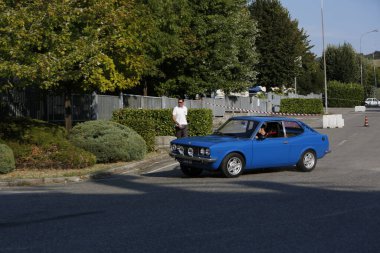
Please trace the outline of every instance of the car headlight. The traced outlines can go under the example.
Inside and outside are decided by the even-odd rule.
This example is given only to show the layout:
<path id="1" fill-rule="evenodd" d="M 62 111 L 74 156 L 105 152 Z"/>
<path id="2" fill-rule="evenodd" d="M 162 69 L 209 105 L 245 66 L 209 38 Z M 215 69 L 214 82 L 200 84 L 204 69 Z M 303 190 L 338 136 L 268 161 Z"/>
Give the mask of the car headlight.
<path id="1" fill-rule="evenodd" d="M 193 156 L 194 153 L 193 148 L 189 147 L 187 151 L 187 152 L 189 156 Z"/>
<path id="2" fill-rule="evenodd" d="M 174 151 L 177 149 L 177 146 L 174 144 L 171 145 L 171 150 Z"/>
<path id="3" fill-rule="evenodd" d="M 184 147 L 182 146 L 178 146 L 177 149 L 179 152 L 179 153 L 183 155 L 184 153 Z"/>
<path id="4" fill-rule="evenodd" d="M 206 156 L 210 156 L 210 149 L 208 148 L 200 148 L 199 153 L 201 154 L 199 155 Z"/>

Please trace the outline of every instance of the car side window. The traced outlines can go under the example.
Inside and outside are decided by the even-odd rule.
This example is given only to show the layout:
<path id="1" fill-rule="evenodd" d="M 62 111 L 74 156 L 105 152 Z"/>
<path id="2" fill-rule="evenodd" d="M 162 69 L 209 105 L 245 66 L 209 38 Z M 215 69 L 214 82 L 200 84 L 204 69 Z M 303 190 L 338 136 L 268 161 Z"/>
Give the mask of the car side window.
<path id="1" fill-rule="evenodd" d="M 281 122 L 268 122 L 267 125 L 266 130 L 265 128 L 266 134 L 266 138 L 275 138 L 284 137 L 284 133 L 283 128 Z"/>
<path id="2" fill-rule="evenodd" d="M 258 122 L 249 120 L 243 120 L 237 119 L 235 120 L 230 120 L 228 121 L 215 131 L 214 134 L 232 136 L 242 138 L 250 138 L 252 134 L 256 128 Z"/>
<path id="3" fill-rule="evenodd" d="M 285 130 L 287 135 L 287 137 L 292 137 L 297 136 L 303 133 L 304 131 L 304 130 L 297 122 L 293 121 L 284 121 Z"/>

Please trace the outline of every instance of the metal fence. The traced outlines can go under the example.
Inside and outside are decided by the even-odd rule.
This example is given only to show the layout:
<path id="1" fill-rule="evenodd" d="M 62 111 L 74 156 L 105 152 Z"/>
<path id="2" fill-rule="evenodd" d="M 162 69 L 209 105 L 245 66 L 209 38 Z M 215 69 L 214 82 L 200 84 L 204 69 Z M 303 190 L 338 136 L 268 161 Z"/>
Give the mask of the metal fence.
<path id="1" fill-rule="evenodd" d="M 111 119 L 113 111 L 122 108 L 133 108 L 156 109 L 174 108 L 177 104 L 177 98 L 144 96 L 125 94 L 120 94 L 119 96 L 105 95 L 100 95 L 95 93 L 89 94 L 73 94 L 71 110 L 73 123 L 99 119 Z M 23 116 L 63 124 L 65 116 L 64 99 L 63 95 L 59 94 L 55 94 L 35 89 L 26 89 L 22 90 L 14 90 L 4 93 L 0 93 L 0 117 L 9 116 Z M 311 94 L 307 96 L 302 96 L 295 94 L 291 94 L 288 96 L 282 96 L 272 93 L 267 93 L 267 99 L 262 99 L 252 96 L 245 97 L 233 96 L 227 96 L 224 98 L 204 98 L 197 100 L 185 100 L 185 103 L 188 108 L 207 108 L 212 110 L 215 117 L 223 117 L 226 112 L 250 112 L 252 115 L 273 112 L 275 107 L 280 105 L 281 99 L 290 97 L 309 98 L 322 98 L 321 94 Z"/>

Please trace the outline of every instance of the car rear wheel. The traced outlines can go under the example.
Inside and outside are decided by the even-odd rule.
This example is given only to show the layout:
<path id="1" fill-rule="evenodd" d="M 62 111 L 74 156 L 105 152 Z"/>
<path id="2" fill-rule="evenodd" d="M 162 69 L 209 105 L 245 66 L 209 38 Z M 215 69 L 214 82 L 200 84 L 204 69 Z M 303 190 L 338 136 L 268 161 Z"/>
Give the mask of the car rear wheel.
<path id="1" fill-rule="evenodd" d="M 316 166 L 317 162 L 317 160 L 315 152 L 311 150 L 306 150 L 302 155 L 297 165 L 298 170 L 305 172 L 309 172 L 313 170 Z"/>
<path id="2" fill-rule="evenodd" d="M 231 153 L 225 157 L 221 165 L 221 170 L 225 177 L 231 178 L 233 177 L 237 177 L 242 174 L 242 173 L 244 169 L 244 163 L 245 163 L 244 159 L 240 154 L 236 153 Z"/>
<path id="3" fill-rule="evenodd" d="M 180 165 L 182 166 L 180 166 L 182 172 L 183 172 L 184 175 L 191 177 L 195 177 L 199 176 L 202 172 L 204 170 L 197 168 L 193 168 L 185 166 Z"/>

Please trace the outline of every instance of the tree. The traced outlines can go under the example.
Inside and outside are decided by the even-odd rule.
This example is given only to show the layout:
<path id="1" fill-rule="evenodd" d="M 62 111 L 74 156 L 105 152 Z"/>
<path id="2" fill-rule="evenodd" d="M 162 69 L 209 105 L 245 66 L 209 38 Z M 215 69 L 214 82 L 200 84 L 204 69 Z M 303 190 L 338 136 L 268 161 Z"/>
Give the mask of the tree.
<path id="1" fill-rule="evenodd" d="M 308 36 L 303 29 L 298 30 L 298 20 L 291 20 L 289 13 L 281 4 L 278 0 L 257 0 L 250 3 L 249 7 L 252 18 L 258 21 L 259 34 L 256 45 L 260 56 L 260 62 L 257 67 L 258 75 L 258 84 L 268 87 L 279 86 L 292 87 L 294 82 L 295 77 L 311 69 L 314 55 L 310 53 L 311 46 L 309 46 Z M 302 65 L 300 65 L 298 59 L 302 59 Z"/>
<path id="2" fill-rule="evenodd" d="M 312 57 L 311 55 L 309 61 L 307 61 L 307 57 L 304 62 L 308 62 L 304 68 L 303 67 L 304 71 L 297 78 L 297 93 L 301 94 L 306 95 L 310 93 L 319 93 L 323 92 L 324 88 L 324 73 L 320 66 L 319 62 L 316 60 L 314 54 Z"/>
<path id="3" fill-rule="evenodd" d="M 375 85 L 375 73 L 380 71 L 376 71 L 376 66 L 374 69 L 374 63 L 372 59 L 366 58 L 363 57 L 362 61 L 363 67 L 363 86 L 365 93 L 365 97 L 373 97 L 376 95 L 376 91 L 378 83 L 379 82 L 378 75 L 378 73 L 376 77 L 376 83 L 377 85 Z"/>
<path id="4" fill-rule="evenodd" d="M 328 80 L 335 80 L 344 83 L 356 83 L 360 82 L 360 59 L 357 55 L 355 51 L 349 43 L 345 43 L 341 46 L 328 45 L 325 52 L 326 58 L 326 72 Z M 321 68 L 323 63 L 321 58 Z"/>
<path id="5" fill-rule="evenodd" d="M 164 82 L 169 78 L 171 78 L 172 68 L 177 68 L 176 62 L 180 59 L 186 58 L 190 50 L 191 40 L 190 24 L 191 14 L 189 5 L 187 0 L 138 0 L 139 5 L 138 9 L 145 10 L 143 20 L 150 25 L 151 31 L 143 40 L 145 47 L 144 54 L 150 65 L 143 74 L 142 81 L 137 89 L 143 87 L 144 95 L 148 95 L 148 90 L 151 95 L 163 94 L 164 92 L 160 91 L 159 86 L 160 82 Z M 140 29 L 146 29 L 142 27 Z"/>
<path id="6" fill-rule="evenodd" d="M 23 87 L 33 84 L 45 89 L 58 89 L 63 91 L 65 95 L 65 120 L 67 129 L 71 129 L 71 92 L 96 89 L 102 92 L 136 86 L 147 66 L 147 62 L 142 53 L 143 46 L 139 39 L 144 32 L 139 30 L 139 14 L 134 7 L 133 0 L 119 1 L 115 0 L 103 1 L 99 0 L 85 1 L 68 0 L 64 1 L 55 0 L 51 1 L 38 0 L 34 1 L 10 1 L 0 0 L 0 6 L 2 10 L 0 14 L 0 75 L 3 85 L 7 83 L 9 87 Z"/>
<path id="7" fill-rule="evenodd" d="M 380 70 L 378 66 L 378 62 L 377 64 L 375 63 L 380 61 L 375 59 L 378 58 L 379 52 L 377 51 L 372 54 L 358 56 L 363 58 L 361 58 L 361 59 L 363 67 L 363 84 L 365 92 L 365 96 L 368 97 L 376 97 L 376 91 L 379 86 L 380 78 Z"/>
<path id="8" fill-rule="evenodd" d="M 188 0 L 179 11 L 182 22 L 179 27 L 173 24 L 174 30 L 166 29 L 165 31 L 171 33 L 178 43 L 164 59 L 159 68 L 163 74 L 160 80 L 160 85 L 156 90 L 161 95 L 174 95 L 181 96 L 186 95 L 193 97 L 197 94 L 209 94 L 218 89 L 226 91 L 241 91 L 252 85 L 255 79 L 256 73 L 253 67 L 257 62 L 257 56 L 254 45 L 257 31 L 255 23 L 251 20 L 244 0 Z M 168 16 L 171 17 L 171 11 Z"/>

